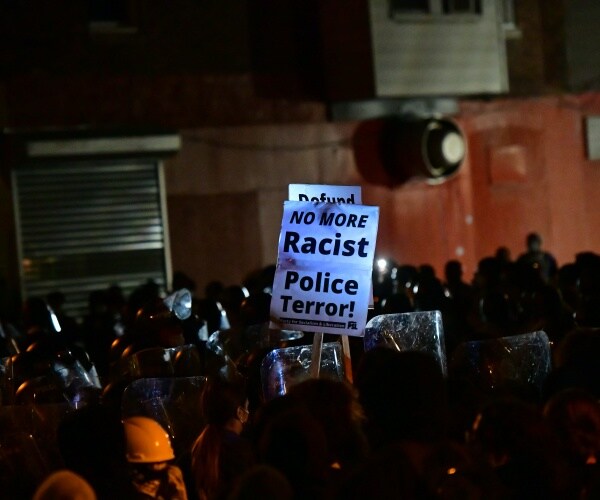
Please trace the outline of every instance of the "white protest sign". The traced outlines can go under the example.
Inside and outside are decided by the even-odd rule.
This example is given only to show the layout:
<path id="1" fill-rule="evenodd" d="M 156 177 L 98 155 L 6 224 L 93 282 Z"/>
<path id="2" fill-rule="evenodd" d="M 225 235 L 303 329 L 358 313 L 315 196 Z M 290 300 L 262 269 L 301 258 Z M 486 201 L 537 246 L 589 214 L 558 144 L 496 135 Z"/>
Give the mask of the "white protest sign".
<path id="1" fill-rule="evenodd" d="M 343 203 L 361 204 L 361 186 L 345 186 L 306 184 L 289 184 L 289 200 L 320 202 Z"/>
<path id="2" fill-rule="evenodd" d="M 361 186 L 345 186 L 331 185 L 309 184 L 289 184 L 289 199 L 299 201 L 325 202 L 334 203 L 347 203 L 362 204 L 361 193 Z M 374 308 L 374 303 L 373 294 L 371 285 L 369 304 L 369 308 Z"/>
<path id="3" fill-rule="evenodd" d="M 366 322 L 372 279 L 372 271 L 378 223 L 379 207 L 349 204 L 285 201 L 282 228 L 280 236 L 277 269 L 275 275 L 271 305 L 271 317 L 273 325 L 280 328 L 300 329 L 313 332 L 363 336 Z"/>

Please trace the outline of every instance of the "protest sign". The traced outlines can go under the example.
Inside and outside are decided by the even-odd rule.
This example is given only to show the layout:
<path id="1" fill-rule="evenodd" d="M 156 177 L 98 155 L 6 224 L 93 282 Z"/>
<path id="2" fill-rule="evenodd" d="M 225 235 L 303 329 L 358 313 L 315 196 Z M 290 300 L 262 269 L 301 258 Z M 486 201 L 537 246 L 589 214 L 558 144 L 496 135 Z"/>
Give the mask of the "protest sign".
<path id="1" fill-rule="evenodd" d="M 296 201 L 285 202 L 271 306 L 271 321 L 279 328 L 287 327 L 312 332 L 362 336 L 366 320 L 372 280 L 372 268 L 375 251 L 379 209 L 375 207 L 345 203 L 320 203 Z"/>
<path id="2" fill-rule="evenodd" d="M 310 184 L 289 184 L 289 200 L 337 203 L 344 203 L 361 204 L 361 186 L 338 186 Z"/>
<path id="3" fill-rule="evenodd" d="M 325 202 L 332 203 L 345 203 L 362 204 L 361 191 L 361 186 L 343 186 L 312 184 L 289 184 L 289 199 L 299 201 Z M 372 284 L 369 299 L 369 308 L 374 308 L 374 301 L 372 288 Z"/>

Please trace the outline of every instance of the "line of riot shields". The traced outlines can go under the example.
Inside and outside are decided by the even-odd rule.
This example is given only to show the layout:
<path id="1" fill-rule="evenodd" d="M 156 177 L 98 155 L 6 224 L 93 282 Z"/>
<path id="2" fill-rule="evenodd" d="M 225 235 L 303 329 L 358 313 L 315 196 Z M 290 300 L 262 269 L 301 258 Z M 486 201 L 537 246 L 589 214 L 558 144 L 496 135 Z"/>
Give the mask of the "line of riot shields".
<path id="1" fill-rule="evenodd" d="M 149 320 L 167 326 L 169 342 L 150 342 L 150 332 L 156 326 L 140 325 L 129 343 L 119 342 L 117 359 L 112 360 L 108 377 L 99 377 L 86 352 L 76 348 L 32 349 L 3 358 L 0 364 L 0 386 L 2 397 L 0 408 L 0 480 L 5 498 L 27 497 L 47 473 L 61 466 L 61 457 L 57 441 L 57 429 L 63 418 L 87 406 L 102 403 L 118 405 L 123 418 L 142 415 L 155 419 L 169 432 L 177 458 L 187 453 L 205 425 L 200 397 L 208 379 L 215 376 L 227 379 L 243 378 L 259 404 L 285 394 L 289 388 L 311 376 L 312 345 L 310 336 L 298 331 L 273 329 L 267 322 L 232 329 L 226 322 L 208 336 L 205 322 L 192 316 L 190 293 L 181 289 L 163 300 L 164 308 Z M 380 348 L 428 353 L 436 360 L 443 375 L 453 372 L 485 392 L 505 386 L 525 386 L 539 392 L 551 368 L 551 349 L 547 335 L 541 331 L 490 340 L 467 342 L 458 347 L 450 360 L 446 359 L 442 318 L 439 310 L 375 316 L 367 323 L 364 338 L 364 351 Z M 347 375 L 340 341 L 327 341 L 322 346 L 320 376 L 343 380 Z M 172 332 L 184 324 L 188 330 L 186 335 Z"/>

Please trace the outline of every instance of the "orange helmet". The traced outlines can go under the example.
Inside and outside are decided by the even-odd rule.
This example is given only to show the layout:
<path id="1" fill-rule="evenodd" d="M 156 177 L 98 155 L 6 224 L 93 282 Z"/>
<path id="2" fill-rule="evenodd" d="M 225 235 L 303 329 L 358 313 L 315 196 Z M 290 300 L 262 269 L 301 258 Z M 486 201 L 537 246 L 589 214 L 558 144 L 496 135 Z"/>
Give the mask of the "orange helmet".
<path id="1" fill-rule="evenodd" d="M 169 435 L 159 423 L 151 418 L 140 416 L 126 418 L 123 422 L 126 440 L 126 457 L 128 462 L 133 463 L 151 463 L 168 461 L 175 458 Z"/>

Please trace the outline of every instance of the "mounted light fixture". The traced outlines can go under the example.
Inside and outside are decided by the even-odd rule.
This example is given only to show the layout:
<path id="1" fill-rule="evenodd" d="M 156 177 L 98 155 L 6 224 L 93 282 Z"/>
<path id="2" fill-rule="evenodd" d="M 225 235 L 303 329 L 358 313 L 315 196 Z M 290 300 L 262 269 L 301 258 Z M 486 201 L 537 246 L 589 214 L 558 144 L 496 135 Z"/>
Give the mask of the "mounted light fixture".
<path id="1" fill-rule="evenodd" d="M 437 117 L 420 117 L 407 115 L 383 118 L 364 122 L 356 129 L 353 139 L 353 145 L 358 169 L 368 181 L 377 184 L 384 184 L 394 186 L 402 184 L 410 180 L 420 180 L 432 184 L 438 184 L 445 181 L 458 172 L 464 160 L 466 152 L 466 141 L 460 129 L 455 122 L 447 118 Z"/>

